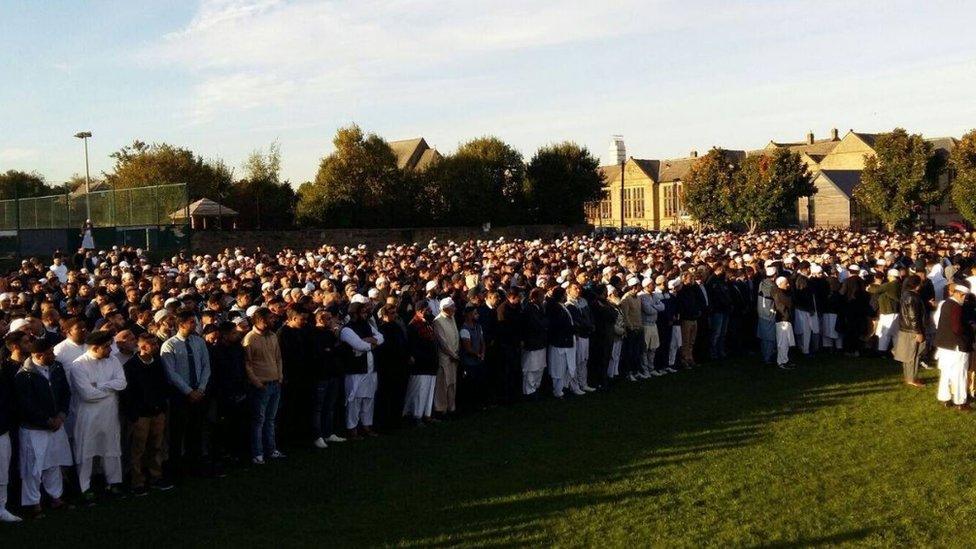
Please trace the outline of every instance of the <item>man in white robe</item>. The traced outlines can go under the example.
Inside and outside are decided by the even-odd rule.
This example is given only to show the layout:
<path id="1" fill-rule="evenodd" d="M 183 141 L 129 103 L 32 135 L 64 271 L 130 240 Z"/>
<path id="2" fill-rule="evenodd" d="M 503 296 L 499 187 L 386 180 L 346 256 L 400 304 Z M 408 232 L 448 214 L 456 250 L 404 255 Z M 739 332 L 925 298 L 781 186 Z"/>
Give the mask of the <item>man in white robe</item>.
<path id="1" fill-rule="evenodd" d="M 951 297 L 940 304 L 937 314 L 938 319 L 935 339 L 936 353 L 940 374 L 937 393 L 937 399 L 947 407 L 954 405 L 961 410 L 969 410 L 967 381 L 969 360 L 973 342 L 973 331 L 964 317 L 962 309 L 966 295 L 971 292 L 965 283 L 950 284 Z"/>
<path id="2" fill-rule="evenodd" d="M 34 342 L 31 349 L 31 356 L 15 375 L 15 386 L 20 407 L 21 423 L 19 434 L 20 448 L 20 472 L 22 481 L 21 504 L 35 516 L 39 516 L 41 512 L 41 486 L 51 499 L 51 508 L 56 509 L 65 505 L 60 498 L 63 492 L 61 467 L 72 466 L 72 454 L 64 425 L 70 399 L 70 391 L 62 365 L 56 362 L 50 341 L 41 339 Z"/>
<path id="3" fill-rule="evenodd" d="M 349 311 L 350 321 L 339 333 L 340 341 L 351 348 L 352 362 L 360 366 L 354 368 L 355 372 L 345 375 L 346 411 L 346 425 L 350 438 L 359 438 L 357 428 L 361 428 L 364 435 L 376 436 L 372 430 L 375 394 L 377 386 L 377 375 L 375 369 L 373 351 L 384 342 L 383 335 L 369 322 L 370 308 L 364 303 L 359 302 L 350 304 Z"/>
<path id="4" fill-rule="evenodd" d="M 111 355 L 112 334 L 106 332 L 94 332 L 87 338 L 88 350 L 72 364 L 70 377 L 73 399 L 78 401 L 74 428 L 75 462 L 78 467 L 79 486 L 84 498 L 90 502 L 94 495 L 89 491 L 93 462 L 96 457 L 100 457 L 110 493 L 120 492 L 118 485 L 122 482 L 121 451 L 121 425 L 119 415 L 119 394 L 127 385 L 122 365 Z"/>
<path id="5" fill-rule="evenodd" d="M 456 306 L 452 298 L 448 297 L 439 301 L 439 312 L 433 322 L 433 330 L 438 343 L 438 367 L 435 385 L 434 402 L 434 411 L 440 414 L 453 413 L 456 408 L 457 371 L 460 358 L 460 336 L 454 316 L 456 310 Z"/>

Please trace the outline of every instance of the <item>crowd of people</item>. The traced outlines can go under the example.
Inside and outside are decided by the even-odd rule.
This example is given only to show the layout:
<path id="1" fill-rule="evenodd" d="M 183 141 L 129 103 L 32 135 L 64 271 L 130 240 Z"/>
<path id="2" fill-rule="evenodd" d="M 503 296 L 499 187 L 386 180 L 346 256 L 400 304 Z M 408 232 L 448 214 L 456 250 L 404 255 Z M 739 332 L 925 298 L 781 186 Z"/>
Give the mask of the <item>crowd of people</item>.
<path id="1" fill-rule="evenodd" d="M 315 249 L 274 251 L 231 249 L 212 255 L 182 255 L 154 262 L 140 249 L 122 247 L 27 259 L 0 281 L 0 333 L 5 334 L 0 366 L 0 521 L 11 522 L 67 506 L 69 492 L 85 505 L 102 498 L 167 490 L 192 475 L 220 476 L 237 463 L 260 465 L 286 458 L 281 448 L 308 446 L 319 449 L 407 426 L 421 426 L 525 399 L 581 397 L 623 381 L 638 382 L 738 356 L 755 356 L 755 363 L 790 371 L 798 354 L 845 353 L 848 357 L 890 355 L 903 364 L 905 384 L 920 387 L 919 368 L 939 365 L 938 401 L 965 411 L 974 389 L 969 370 L 976 316 L 969 288 L 976 288 L 976 262 L 970 235 L 924 231 L 905 235 L 832 230 L 754 233 L 660 233 L 611 237 L 570 236 L 549 240 L 496 240 L 397 245 L 378 248 L 321 246 Z"/>

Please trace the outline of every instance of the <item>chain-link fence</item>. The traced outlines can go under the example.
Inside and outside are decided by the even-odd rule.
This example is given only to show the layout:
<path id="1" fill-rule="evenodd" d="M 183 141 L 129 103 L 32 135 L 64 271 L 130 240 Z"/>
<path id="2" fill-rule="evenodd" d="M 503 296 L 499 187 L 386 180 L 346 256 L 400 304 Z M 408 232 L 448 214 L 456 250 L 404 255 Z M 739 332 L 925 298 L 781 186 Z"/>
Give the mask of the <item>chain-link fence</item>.
<path id="1" fill-rule="evenodd" d="M 98 191 L 86 194 L 65 194 L 39 197 L 4 200 L 0 201 L 0 230 L 70 228 L 78 228 L 89 218 L 96 227 L 123 227 L 174 224 L 171 214 L 187 206 L 186 184 L 172 184 L 137 188 Z"/>

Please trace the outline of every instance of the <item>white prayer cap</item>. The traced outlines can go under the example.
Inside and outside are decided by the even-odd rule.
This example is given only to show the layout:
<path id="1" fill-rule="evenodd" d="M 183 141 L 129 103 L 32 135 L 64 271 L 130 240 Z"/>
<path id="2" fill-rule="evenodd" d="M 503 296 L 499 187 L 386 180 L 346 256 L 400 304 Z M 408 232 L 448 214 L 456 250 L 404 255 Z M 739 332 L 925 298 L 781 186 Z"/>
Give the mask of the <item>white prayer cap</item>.
<path id="1" fill-rule="evenodd" d="M 814 263 L 815 264 L 811 264 L 810 270 L 812 275 L 813 274 L 821 274 L 823 271 L 822 267 L 818 264 Z"/>
<path id="2" fill-rule="evenodd" d="M 25 318 L 20 318 L 15 320 L 10 323 L 8 333 L 16 331 L 30 324 L 29 320 Z"/>
<path id="3" fill-rule="evenodd" d="M 571 270 L 569 269 L 563 269 L 560 274 L 563 277 L 567 277 L 571 274 Z"/>
<path id="4" fill-rule="evenodd" d="M 164 301 L 164 307 L 167 307 L 171 305 L 179 305 L 180 303 L 179 299 L 171 297 Z"/>
<path id="5" fill-rule="evenodd" d="M 546 277 L 544 276 L 538 276 L 536 280 L 536 286 L 537 286 L 541 287 L 545 285 L 546 281 Z"/>
<path id="6" fill-rule="evenodd" d="M 271 282 L 264 282 L 261 287 L 261 291 L 267 291 L 271 290 L 273 286 Z"/>
<path id="7" fill-rule="evenodd" d="M 667 285 L 668 289 L 673 290 L 681 283 L 680 279 L 673 279 L 669 281 L 668 280 Z"/>
<path id="8" fill-rule="evenodd" d="M 351 299 L 351 303 L 358 303 L 365 304 L 369 303 L 369 301 L 367 297 L 360 294 L 355 294 Z"/>
<path id="9" fill-rule="evenodd" d="M 751 262 L 753 258 L 751 254 L 745 253 L 747 254 L 743 254 L 742 257 L 743 261 L 747 262 Z"/>
<path id="10" fill-rule="evenodd" d="M 779 286 L 789 280 L 784 276 L 780 276 L 775 279 L 775 283 L 778 287 Z"/>
<path id="11" fill-rule="evenodd" d="M 772 276 L 776 275 L 777 271 L 777 268 L 773 266 L 770 266 L 765 269 L 766 276 L 772 277 Z"/>
<path id="12" fill-rule="evenodd" d="M 246 309 L 245 314 L 248 318 L 252 317 L 259 307 L 256 305 L 251 305 Z"/>
<path id="13" fill-rule="evenodd" d="M 860 266 L 856 264 L 852 264 L 848 266 L 848 271 L 855 272 L 859 272 L 860 270 Z"/>
<path id="14" fill-rule="evenodd" d="M 375 299 L 379 297 L 380 293 L 378 289 L 374 288 L 370 288 L 367 294 L 370 299 Z"/>
<path id="15" fill-rule="evenodd" d="M 898 277 L 900 274 L 898 270 L 893 268 L 887 271 L 887 276 L 890 277 Z"/>
<path id="16" fill-rule="evenodd" d="M 431 280 L 426 283 L 425 287 L 425 291 L 429 292 L 436 289 L 438 285 L 436 280 Z"/>
<path id="17" fill-rule="evenodd" d="M 610 294 L 611 295 L 615 294 L 616 290 L 616 288 L 612 285 L 607 284 L 609 285 L 606 285 L 606 291 L 609 297 Z"/>
<path id="18" fill-rule="evenodd" d="M 607 266 L 602 270 L 602 274 L 607 275 L 612 273 L 613 271 L 613 267 L 609 266 Z"/>
<path id="19" fill-rule="evenodd" d="M 629 287 L 632 286 L 636 286 L 640 284 L 640 280 L 636 277 L 631 277 L 627 278 L 627 283 Z"/>
<path id="20" fill-rule="evenodd" d="M 440 300 L 439 305 L 440 309 L 443 310 L 449 308 L 455 307 L 455 302 L 451 297 L 447 297 Z"/>
<path id="21" fill-rule="evenodd" d="M 155 313 L 153 317 L 153 321 L 157 323 L 161 322 L 169 313 L 166 309 L 161 309 Z"/>
<path id="22" fill-rule="evenodd" d="M 643 287 L 647 287 L 653 285 L 654 281 L 649 277 L 643 279 L 642 284 Z"/>
<path id="23" fill-rule="evenodd" d="M 878 266 L 883 266 L 886 264 L 885 260 L 881 259 L 877 259 L 875 263 Z"/>

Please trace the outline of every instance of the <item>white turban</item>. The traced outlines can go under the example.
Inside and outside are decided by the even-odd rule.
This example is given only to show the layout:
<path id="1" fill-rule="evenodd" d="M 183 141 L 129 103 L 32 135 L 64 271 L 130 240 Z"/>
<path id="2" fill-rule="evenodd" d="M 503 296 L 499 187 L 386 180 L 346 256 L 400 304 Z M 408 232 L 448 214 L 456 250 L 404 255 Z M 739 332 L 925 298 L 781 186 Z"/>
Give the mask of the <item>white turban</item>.
<path id="1" fill-rule="evenodd" d="M 360 303 L 365 304 L 369 303 L 369 300 L 364 296 L 360 294 L 355 294 L 351 299 L 351 303 Z"/>
<path id="2" fill-rule="evenodd" d="M 447 297 L 440 300 L 439 305 L 440 309 L 443 310 L 450 308 L 455 307 L 455 302 L 451 297 Z"/>
<path id="3" fill-rule="evenodd" d="M 438 285 L 436 280 L 432 280 L 428 282 L 427 282 L 425 286 L 425 292 L 429 292 L 436 289 Z"/>
<path id="4" fill-rule="evenodd" d="M 776 275 L 777 271 L 776 267 L 772 266 L 765 268 L 765 272 L 767 276 L 771 277 L 775 275 Z"/>
<path id="5" fill-rule="evenodd" d="M 775 279 L 775 283 L 778 287 L 779 286 L 789 280 L 787 278 L 783 276 L 780 276 Z"/>

